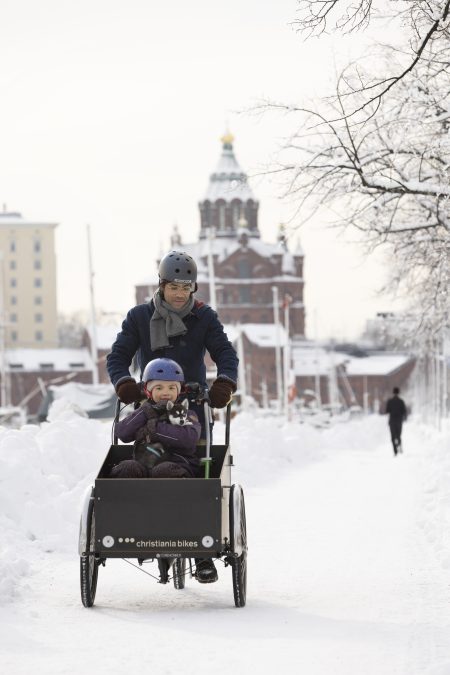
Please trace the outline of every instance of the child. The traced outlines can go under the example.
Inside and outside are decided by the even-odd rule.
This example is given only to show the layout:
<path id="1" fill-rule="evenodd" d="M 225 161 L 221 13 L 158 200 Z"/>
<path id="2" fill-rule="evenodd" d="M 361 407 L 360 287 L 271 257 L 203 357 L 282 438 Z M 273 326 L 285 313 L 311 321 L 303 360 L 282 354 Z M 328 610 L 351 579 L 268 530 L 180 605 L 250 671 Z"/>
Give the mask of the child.
<path id="1" fill-rule="evenodd" d="M 184 380 L 183 370 L 174 360 L 160 357 L 149 362 L 143 372 L 144 391 L 148 399 L 139 408 L 117 424 L 116 429 L 117 436 L 124 442 L 134 441 L 134 459 L 122 461 L 111 470 L 111 477 L 124 478 L 150 477 L 157 478 L 186 478 L 199 476 L 200 463 L 195 453 L 202 428 L 194 411 L 188 410 L 186 423 L 181 426 L 171 424 L 168 420 L 166 408 L 168 401 L 177 402 Z M 211 583 L 216 581 L 218 577 L 214 562 L 209 559 L 196 559 L 196 578 L 201 583 Z"/>
<path id="2" fill-rule="evenodd" d="M 122 442 L 134 441 L 133 460 L 123 460 L 111 470 L 111 477 L 125 478 L 150 477 L 158 478 L 195 477 L 199 475 L 199 460 L 196 454 L 196 446 L 201 434 L 201 427 L 196 414 L 189 410 L 186 424 L 182 426 L 174 426 L 168 420 L 166 408 L 168 401 L 175 403 L 179 397 L 184 380 L 183 370 L 175 361 L 165 358 L 160 358 L 149 361 L 143 373 L 144 392 L 148 399 L 135 411 L 116 424 L 116 434 Z"/>

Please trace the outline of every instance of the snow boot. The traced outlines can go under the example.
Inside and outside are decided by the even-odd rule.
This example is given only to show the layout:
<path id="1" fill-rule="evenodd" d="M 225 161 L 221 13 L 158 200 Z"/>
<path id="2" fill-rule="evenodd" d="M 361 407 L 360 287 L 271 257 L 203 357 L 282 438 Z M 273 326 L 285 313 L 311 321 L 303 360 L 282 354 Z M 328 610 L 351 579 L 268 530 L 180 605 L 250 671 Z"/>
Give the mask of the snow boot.
<path id="1" fill-rule="evenodd" d="M 212 583 L 217 581 L 218 577 L 217 571 L 213 561 L 209 559 L 196 559 L 196 571 L 195 575 L 199 583 Z"/>

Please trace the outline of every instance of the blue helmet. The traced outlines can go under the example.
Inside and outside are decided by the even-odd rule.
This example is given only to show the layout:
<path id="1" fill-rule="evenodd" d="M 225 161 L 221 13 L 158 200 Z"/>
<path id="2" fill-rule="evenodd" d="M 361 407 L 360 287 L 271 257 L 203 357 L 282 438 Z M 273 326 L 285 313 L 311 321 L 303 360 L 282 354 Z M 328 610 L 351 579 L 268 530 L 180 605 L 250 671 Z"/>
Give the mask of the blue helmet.
<path id="1" fill-rule="evenodd" d="M 182 368 L 173 360 L 166 358 L 157 358 L 149 362 L 146 366 L 143 373 L 142 380 L 143 382 L 147 382 L 151 380 L 172 381 L 180 382 L 182 384 L 184 381 L 184 374 Z"/>

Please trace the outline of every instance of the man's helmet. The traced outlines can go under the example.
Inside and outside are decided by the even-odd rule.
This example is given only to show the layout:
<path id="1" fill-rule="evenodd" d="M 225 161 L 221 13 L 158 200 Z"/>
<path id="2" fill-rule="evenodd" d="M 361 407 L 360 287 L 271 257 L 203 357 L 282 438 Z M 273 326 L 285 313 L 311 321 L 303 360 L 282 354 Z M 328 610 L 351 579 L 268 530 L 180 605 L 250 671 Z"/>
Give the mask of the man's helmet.
<path id="1" fill-rule="evenodd" d="M 188 253 L 176 250 L 172 250 L 161 259 L 158 272 L 160 281 L 166 281 L 178 283 L 187 283 L 191 282 L 195 283 L 197 279 L 197 266 L 194 260 Z"/>
<path id="2" fill-rule="evenodd" d="M 142 380 L 145 383 L 151 380 L 168 381 L 175 381 L 182 384 L 184 381 L 184 374 L 182 368 L 173 360 L 166 358 L 157 358 L 149 362 L 146 366 L 143 373 Z"/>

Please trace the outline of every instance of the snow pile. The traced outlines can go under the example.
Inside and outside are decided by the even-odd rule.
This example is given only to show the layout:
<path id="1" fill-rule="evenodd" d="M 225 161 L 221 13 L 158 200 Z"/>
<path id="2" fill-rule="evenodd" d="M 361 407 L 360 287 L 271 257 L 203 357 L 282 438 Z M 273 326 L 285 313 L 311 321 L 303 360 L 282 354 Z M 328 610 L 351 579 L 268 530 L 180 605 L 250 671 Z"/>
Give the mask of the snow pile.
<path id="1" fill-rule="evenodd" d="M 82 417 L 62 400 L 57 402 L 52 411 L 52 422 L 44 423 L 40 426 L 26 425 L 19 430 L 0 428 L 0 525 L 2 533 L 2 546 L 0 554 L 0 597 L 4 601 L 11 599 L 18 579 L 29 571 L 29 561 L 37 555 L 61 548 L 74 547 L 80 512 L 80 504 L 87 482 L 92 481 L 109 445 L 110 431 L 109 425 Z"/>

